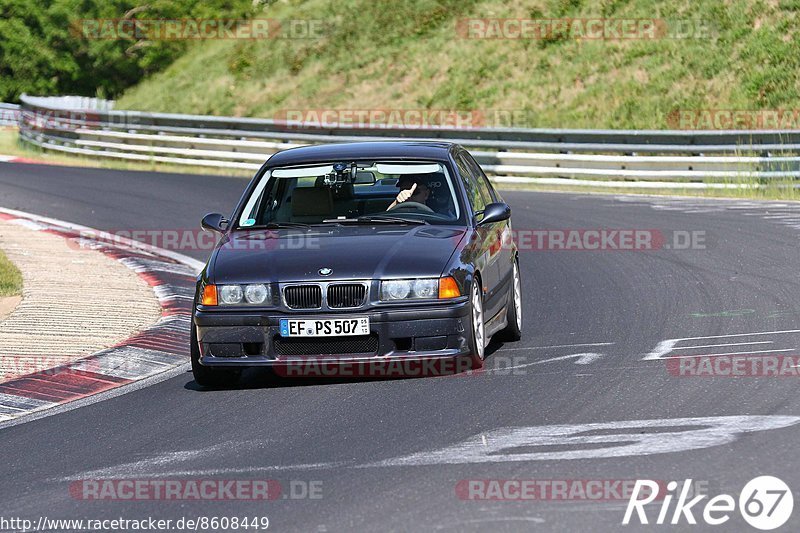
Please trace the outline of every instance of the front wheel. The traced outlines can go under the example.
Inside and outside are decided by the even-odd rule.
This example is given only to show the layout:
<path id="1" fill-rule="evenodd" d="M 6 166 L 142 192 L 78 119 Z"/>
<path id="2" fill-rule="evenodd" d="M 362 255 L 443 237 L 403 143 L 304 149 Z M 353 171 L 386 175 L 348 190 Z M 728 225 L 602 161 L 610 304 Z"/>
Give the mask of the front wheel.
<path id="1" fill-rule="evenodd" d="M 190 353 L 192 372 L 196 383 L 202 387 L 222 387 L 235 384 L 238 380 L 242 370 L 236 368 L 232 369 L 228 368 L 219 368 L 204 366 L 200 364 L 200 353 L 196 330 L 193 320 L 191 325 L 190 346 Z"/>
<path id="2" fill-rule="evenodd" d="M 479 369 L 483 367 L 485 356 L 485 349 L 486 345 L 484 315 L 483 306 L 483 298 L 478 280 L 474 279 L 472 285 L 470 295 L 471 319 L 471 327 L 470 344 L 471 360 L 473 369 Z"/>
<path id="3" fill-rule="evenodd" d="M 518 261 L 515 260 L 513 266 L 512 281 L 509 293 L 509 301 L 507 305 L 507 326 L 500 333 L 500 339 L 507 341 L 520 341 L 522 334 L 522 305 L 521 282 Z"/>

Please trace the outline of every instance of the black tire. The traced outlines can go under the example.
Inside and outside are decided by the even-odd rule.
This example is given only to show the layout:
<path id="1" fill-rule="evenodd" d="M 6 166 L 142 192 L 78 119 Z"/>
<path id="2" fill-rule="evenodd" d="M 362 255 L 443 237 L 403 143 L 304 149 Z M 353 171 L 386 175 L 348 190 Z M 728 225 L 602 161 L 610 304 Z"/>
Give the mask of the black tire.
<path id="1" fill-rule="evenodd" d="M 512 281 L 508 296 L 507 313 L 507 326 L 498 333 L 498 338 L 503 341 L 508 341 L 512 342 L 521 340 L 522 334 L 522 307 L 521 280 L 519 271 L 518 260 L 515 259 L 513 267 Z"/>
<path id="2" fill-rule="evenodd" d="M 483 308 L 483 298 L 481 289 L 477 278 L 475 278 L 470 289 L 470 331 L 469 335 L 470 353 L 470 357 L 472 369 L 480 369 L 483 367 L 485 358 L 485 349 L 487 344 L 485 334 L 485 318 Z"/>
<path id="3" fill-rule="evenodd" d="M 241 369 L 235 368 L 234 369 L 203 366 L 199 363 L 200 353 L 195 326 L 193 320 L 191 325 L 190 346 L 190 354 L 192 371 L 195 381 L 199 386 L 211 388 L 228 386 L 236 384 L 241 374 Z"/>

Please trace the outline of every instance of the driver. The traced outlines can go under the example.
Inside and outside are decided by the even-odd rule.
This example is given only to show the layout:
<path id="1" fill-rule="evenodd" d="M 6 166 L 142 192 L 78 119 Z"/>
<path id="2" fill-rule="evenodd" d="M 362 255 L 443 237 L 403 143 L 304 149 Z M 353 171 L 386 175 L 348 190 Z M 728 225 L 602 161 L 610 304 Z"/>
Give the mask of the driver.
<path id="1" fill-rule="evenodd" d="M 387 211 L 392 209 L 397 205 L 404 202 L 415 202 L 425 205 L 430 195 L 430 189 L 425 182 L 423 175 L 415 175 L 402 175 L 398 181 L 397 186 L 400 190 L 395 199 L 387 209 Z"/>

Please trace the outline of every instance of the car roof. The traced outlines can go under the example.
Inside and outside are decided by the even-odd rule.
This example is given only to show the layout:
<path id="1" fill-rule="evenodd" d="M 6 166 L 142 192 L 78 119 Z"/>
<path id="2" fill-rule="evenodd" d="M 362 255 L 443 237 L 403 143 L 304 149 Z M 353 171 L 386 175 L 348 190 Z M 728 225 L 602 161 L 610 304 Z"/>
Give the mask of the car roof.
<path id="1" fill-rule="evenodd" d="M 346 161 L 361 159 L 419 159 L 441 161 L 446 161 L 451 150 L 458 145 L 447 142 L 423 141 L 385 141 L 383 142 L 362 142 L 327 144 L 298 147 L 285 150 L 272 155 L 267 162 L 267 167 L 289 166 L 320 162 L 325 162 L 341 160 Z"/>

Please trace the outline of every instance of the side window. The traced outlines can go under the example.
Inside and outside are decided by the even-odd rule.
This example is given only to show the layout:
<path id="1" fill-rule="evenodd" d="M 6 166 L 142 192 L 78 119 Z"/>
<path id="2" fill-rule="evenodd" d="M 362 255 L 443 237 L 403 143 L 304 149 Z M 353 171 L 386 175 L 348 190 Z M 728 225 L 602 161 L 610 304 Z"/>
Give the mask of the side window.
<path id="1" fill-rule="evenodd" d="M 455 158 L 456 164 L 472 208 L 476 212 L 484 210 L 486 203 L 474 174 L 467 161 L 462 154 L 458 154 Z"/>
<path id="2" fill-rule="evenodd" d="M 492 192 L 492 188 L 486 176 L 478 164 L 470 154 L 464 152 L 463 156 L 476 179 L 481 196 L 483 197 L 486 204 L 491 203 L 495 201 L 495 196 Z"/>

